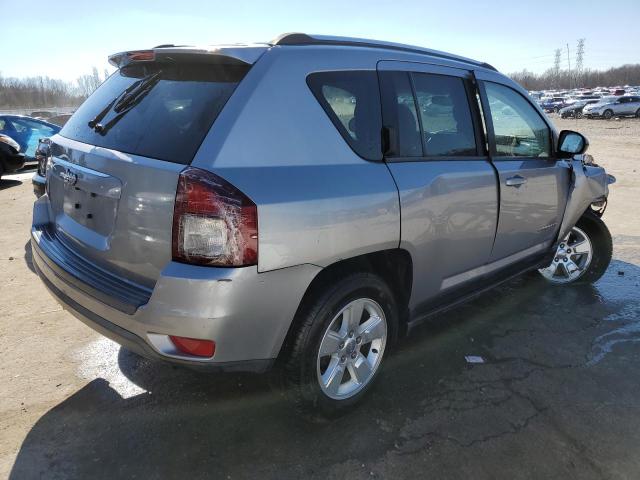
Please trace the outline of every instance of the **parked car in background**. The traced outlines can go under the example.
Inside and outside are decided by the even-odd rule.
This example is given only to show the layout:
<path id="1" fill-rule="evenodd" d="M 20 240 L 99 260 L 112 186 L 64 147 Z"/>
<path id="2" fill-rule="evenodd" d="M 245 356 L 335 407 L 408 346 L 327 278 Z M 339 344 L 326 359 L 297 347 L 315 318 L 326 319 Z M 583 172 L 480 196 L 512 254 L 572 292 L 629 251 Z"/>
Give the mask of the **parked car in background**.
<path id="1" fill-rule="evenodd" d="M 551 98 L 543 102 L 541 106 L 545 112 L 549 113 L 553 112 L 558 113 L 560 109 L 566 105 L 566 101 L 565 97 L 551 97 Z"/>
<path id="2" fill-rule="evenodd" d="M 34 194 L 38 198 L 44 194 L 46 190 L 46 174 L 48 166 L 48 161 L 50 154 L 50 148 L 51 142 L 50 138 L 46 137 L 40 139 L 35 155 L 35 158 L 37 162 L 37 169 L 32 178 L 32 183 Z"/>
<path id="3" fill-rule="evenodd" d="M 118 69 L 86 100 L 51 143 L 47 161 L 47 192 L 35 202 L 31 235 L 34 268 L 54 297 L 81 321 L 141 355 L 202 369 L 263 371 L 278 367 L 287 396 L 301 409 L 332 415 L 349 410 L 368 393 L 396 339 L 433 315 L 518 274 L 536 270 L 552 284 L 592 283 L 604 273 L 611 258 L 611 237 L 600 216 L 590 212 L 592 202 L 605 205 L 609 178 L 603 168 L 586 162 L 587 139 L 575 131 L 558 132 L 522 87 L 486 63 L 418 47 L 342 37 L 287 34 L 265 45 L 200 48 L 167 46 L 112 55 L 109 60 Z"/>
<path id="4" fill-rule="evenodd" d="M 570 117 L 581 118 L 583 117 L 583 109 L 586 105 L 598 103 L 599 100 L 595 99 L 588 100 L 577 100 L 573 102 L 567 106 L 560 109 L 559 112 L 562 118 L 566 118 Z"/>
<path id="5" fill-rule="evenodd" d="M 35 152 L 40 138 L 51 137 L 60 131 L 61 127 L 57 125 L 30 117 L 15 115 L 0 115 L 0 133 L 9 136 L 20 145 L 20 152 L 24 154 L 26 162 L 35 160 Z"/>
<path id="6" fill-rule="evenodd" d="M 640 96 L 610 96 L 602 99 L 597 103 L 585 106 L 583 109 L 583 115 L 588 118 L 599 118 L 610 119 L 614 117 L 633 116 L 640 118 Z"/>
<path id="7" fill-rule="evenodd" d="M 10 137 L 0 133 L 0 179 L 4 173 L 5 174 L 14 172 L 20 169 L 24 166 L 25 160 L 24 154 L 20 152 L 20 145 Z M 0 128 L 2 125 L 2 121 L 0 118 Z"/>
<path id="8" fill-rule="evenodd" d="M 49 118 L 48 119 L 47 121 L 60 127 L 63 127 L 70 118 L 71 118 L 72 114 L 68 113 L 69 114 L 63 114 L 55 115 Z"/>
<path id="9" fill-rule="evenodd" d="M 36 119 L 40 120 L 44 120 L 48 119 L 54 115 L 51 111 L 33 111 L 35 112 L 31 112 L 29 116 Z"/>

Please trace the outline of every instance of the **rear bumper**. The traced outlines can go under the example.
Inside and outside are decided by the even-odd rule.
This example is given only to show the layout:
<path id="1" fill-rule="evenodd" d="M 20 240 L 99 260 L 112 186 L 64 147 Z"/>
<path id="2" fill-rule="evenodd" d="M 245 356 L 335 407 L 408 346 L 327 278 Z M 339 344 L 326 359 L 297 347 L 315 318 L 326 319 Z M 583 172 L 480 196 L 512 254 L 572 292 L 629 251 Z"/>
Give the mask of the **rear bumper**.
<path id="1" fill-rule="evenodd" d="M 31 241 L 34 264 L 39 275 L 51 293 L 64 308 L 95 330 L 143 356 L 203 369 L 261 372 L 269 368 L 278 354 L 301 299 L 308 285 L 320 269 L 310 264 L 257 274 L 257 267 L 233 268 L 213 268 L 193 266 L 170 262 L 165 267 L 146 301 L 130 311 L 100 295 L 98 285 L 86 283 L 55 256 L 47 256 L 47 250 L 40 245 L 42 224 L 38 224 L 46 215 L 49 198 L 45 195 L 36 201 Z M 168 335 L 214 340 L 216 344 L 216 353 L 211 359 L 204 359 L 181 354 L 166 340 Z"/>

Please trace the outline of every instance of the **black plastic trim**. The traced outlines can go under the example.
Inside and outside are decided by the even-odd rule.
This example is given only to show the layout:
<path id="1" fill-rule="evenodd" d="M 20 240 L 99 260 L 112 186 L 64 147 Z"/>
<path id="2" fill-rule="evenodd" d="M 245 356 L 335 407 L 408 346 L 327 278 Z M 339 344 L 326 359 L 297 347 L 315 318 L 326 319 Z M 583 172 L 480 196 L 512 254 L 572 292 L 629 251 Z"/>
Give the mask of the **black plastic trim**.
<path id="1" fill-rule="evenodd" d="M 288 33 L 280 36 L 271 42 L 272 45 L 287 46 L 321 45 L 336 46 L 347 46 L 371 48 L 408 52 L 454 61 L 465 64 L 482 67 L 490 70 L 497 71 L 496 68 L 485 62 L 480 62 L 466 59 L 444 53 L 426 50 L 419 47 L 389 44 L 385 43 L 377 43 L 372 41 L 341 39 L 330 40 L 326 39 L 317 39 L 305 33 Z"/>
<path id="2" fill-rule="evenodd" d="M 93 297 L 101 302 L 122 312 L 131 315 L 141 306 L 147 303 L 151 296 L 152 290 L 131 282 L 126 281 L 97 267 L 73 252 L 58 239 L 55 234 L 46 227 L 38 230 L 39 241 L 32 240 L 33 253 L 39 257 L 54 273 L 59 278 L 71 286 Z"/>

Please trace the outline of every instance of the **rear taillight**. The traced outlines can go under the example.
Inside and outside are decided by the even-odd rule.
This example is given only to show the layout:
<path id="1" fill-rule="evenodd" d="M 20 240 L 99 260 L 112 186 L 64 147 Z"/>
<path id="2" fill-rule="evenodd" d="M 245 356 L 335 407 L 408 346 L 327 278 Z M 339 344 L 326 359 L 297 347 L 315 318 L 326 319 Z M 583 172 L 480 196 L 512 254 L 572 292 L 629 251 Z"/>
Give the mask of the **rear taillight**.
<path id="1" fill-rule="evenodd" d="M 172 252 L 173 260 L 198 265 L 236 267 L 258 264 L 258 230 L 256 205 L 245 195 L 232 185 L 213 173 L 193 167 L 189 167 L 182 171 L 179 177 L 174 210 L 172 240 Z"/>

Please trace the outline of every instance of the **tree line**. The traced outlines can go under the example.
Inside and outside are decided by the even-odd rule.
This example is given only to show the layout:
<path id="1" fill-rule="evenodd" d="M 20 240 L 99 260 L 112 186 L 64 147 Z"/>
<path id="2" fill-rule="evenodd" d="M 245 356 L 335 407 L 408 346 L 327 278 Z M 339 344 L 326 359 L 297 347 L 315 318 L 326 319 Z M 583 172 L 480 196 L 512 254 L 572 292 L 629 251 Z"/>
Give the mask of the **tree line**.
<path id="1" fill-rule="evenodd" d="M 540 74 L 536 74 L 525 69 L 521 72 L 511 73 L 509 76 L 528 90 L 539 90 L 562 89 L 585 88 L 621 86 L 627 85 L 636 86 L 640 85 L 640 64 L 628 64 L 616 67 L 605 70 L 598 70 L 586 69 L 579 71 L 573 71 L 556 69 L 552 68 Z"/>
<path id="2" fill-rule="evenodd" d="M 79 76 L 74 83 L 42 76 L 22 78 L 4 77 L 0 74 L 0 108 L 40 108 L 73 107 L 79 106 L 108 76 L 108 72 L 104 70 L 102 77 L 95 66 L 90 74 Z M 597 70 L 585 69 L 581 71 L 550 69 L 539 75 L 526 70 L 508 75 L 528 90 L 538 90 L 604 87 L 623 85 L 640 85 L 640 64 L 628 64 L 606 70 Z"/>
<path id="3" fill-rule="evenodd" d="M 108 77 L 108 73 L 105 69 L 102 77 L 95 66 L 91 73 L 79 76 L 75 82 L 70 82 L 43 76 L 21 78 L 3 77 L 0 73 L 0 108 L 8 109 L 13 108 L 45 108 L 68 107 L 77 107 Z"/>

